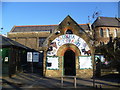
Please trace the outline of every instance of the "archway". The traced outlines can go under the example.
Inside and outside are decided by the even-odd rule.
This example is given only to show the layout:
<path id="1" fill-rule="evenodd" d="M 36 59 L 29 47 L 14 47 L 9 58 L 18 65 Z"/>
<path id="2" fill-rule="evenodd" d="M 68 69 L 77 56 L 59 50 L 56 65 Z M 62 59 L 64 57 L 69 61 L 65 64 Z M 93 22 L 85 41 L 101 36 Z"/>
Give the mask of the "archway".
<path id="1" fill-rule="evenodd" d="M 66 50 L 66 52 L 64 54 L 64 75 L 75 76 L 76 74 L 76 70 L 75 66 L 76 68 L 75 61 L 75 53 L 71 50 L 70 49 Z"/>

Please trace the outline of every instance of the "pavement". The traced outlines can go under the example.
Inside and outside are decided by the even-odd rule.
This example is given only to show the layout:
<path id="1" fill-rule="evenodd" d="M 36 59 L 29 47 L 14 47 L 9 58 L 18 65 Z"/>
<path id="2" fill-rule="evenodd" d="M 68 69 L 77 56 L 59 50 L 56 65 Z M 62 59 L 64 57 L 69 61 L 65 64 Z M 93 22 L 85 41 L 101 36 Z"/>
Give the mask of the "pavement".
<path id="1" fill-rule="evenodd" d="M 9 77 L 5 77 L 1 79 L 0 80 L 2 80 L 2 89 L 5 90 L 10 89 L 14 90 L 18 90 L 33 89 L 31 90 L 36 89 L 57 89 L 55 88 L 60 89 L 68 89 L 72 88 L 73 90 L 74 86 L 74 79 L 72 78 L 65 78 L 64 81 L 63 86 L 61 86 L 61 78 L 52 78 L 44 77 L 40 75 L 37 73 L 19 73 L 15 75 L 10 78 Z M 88 79 L 81 78 L 77 78 L 76 80 L 77 84 L 76 82 L 77 89 L 85 88 L 86 89 L 91 90 L 89 89 L 102 88 L 106 88 L 111 89 L 111 88 L 116 90 L 120 90 L 120 80 L 119 75 L 112 75 L 110 76 L 104 77 L 97 79 L 95 79 L 95 87 L 93 87 L 93 79 L 87 78 Z"/>

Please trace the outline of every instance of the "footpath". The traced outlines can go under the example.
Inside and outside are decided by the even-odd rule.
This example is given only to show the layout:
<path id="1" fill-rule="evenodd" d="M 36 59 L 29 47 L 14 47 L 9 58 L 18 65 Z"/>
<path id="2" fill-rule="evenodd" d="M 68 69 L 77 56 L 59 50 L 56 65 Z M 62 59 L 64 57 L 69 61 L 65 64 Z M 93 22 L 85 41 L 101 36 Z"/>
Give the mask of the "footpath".
<path id="1" fill-rule="evenodd" d="M 32 89 L 32 90 L 35 89 L 41 89 L 41 88 L 46 90 L 47 89 L 68 89 L 72 88 L 73 90 L 74 86 L 74 79 L 72 78 L 65 78 L 64 81 L 63 86 L 61 86 L 61 78 L 51 78 L 40 76 L 39 74 L 31 73 L 21 73 L 17 74 L 11 77 L 12 78 L 6 77 L 2 78 L 0 82 L 1 82 L 2 88 L 4 90 L 9 90 L 7 89 L 16 90 L 20 90 L 29 89 L 27 90 Z M 117 90 L 120 90 L 120 80 L 119 76 L 115 76 L 115 74 L 113 78 L 113 76 L 98 78 L 100 79 L 95 79 L 95 87 L 93 88 L 93 79 L 89 79 L 77 78 L 76 81 L 76 88 L 78 89 L 85 88 L 89 90 L 92 89 L 97 88 L 105 88 Z"/>

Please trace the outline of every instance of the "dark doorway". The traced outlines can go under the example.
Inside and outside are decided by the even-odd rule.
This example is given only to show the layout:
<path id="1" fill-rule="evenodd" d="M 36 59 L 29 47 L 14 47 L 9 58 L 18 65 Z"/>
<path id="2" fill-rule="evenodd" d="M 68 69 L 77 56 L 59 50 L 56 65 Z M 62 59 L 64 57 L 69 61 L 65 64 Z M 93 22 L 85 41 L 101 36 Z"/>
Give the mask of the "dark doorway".
<path id="1" fill-rule="evenodd" d="M 71 50 L 67 50 L 64 55 L 64 75 L 75 76 L 76 75 L 75 62 L 75 53 Z"/>

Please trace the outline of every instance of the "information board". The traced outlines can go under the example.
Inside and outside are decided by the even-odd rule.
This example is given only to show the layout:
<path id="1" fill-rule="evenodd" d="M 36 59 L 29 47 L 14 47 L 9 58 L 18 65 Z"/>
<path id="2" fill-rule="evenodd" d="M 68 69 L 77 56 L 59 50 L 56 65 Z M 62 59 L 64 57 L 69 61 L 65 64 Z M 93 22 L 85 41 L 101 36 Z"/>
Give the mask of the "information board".
<path id="1" fill-rule="evenodd" d="M 37 52 L 33 52 L 33 62 L 39 62 L 39 53 Z"/>
<path id="2" fill-rule="evenodd" d="M 60 58 L 56 57 L 47 57 L 47 69 L 51 70 L 52 68 L 52 70 L 55 69 L 59 69 L 59 64 L 58 59 Z"/>
<path id="3" fill-rule="evenodd" d="M 7 62 L 8 62 L 8 56 L 7 58 L 6 56 L 4 61 Z"/>
<path id="4" fill-rule="evenodd" d="M 91 69 L 92 67 L 92 61 L 91 56 L 80 56 L 79 59 L 79 63 L 80 69 Z"/>
<path id="5" fill-rule="evenodd" d="M 32 52 L 27 52 L 27 62 L 32 62 Z"/>

